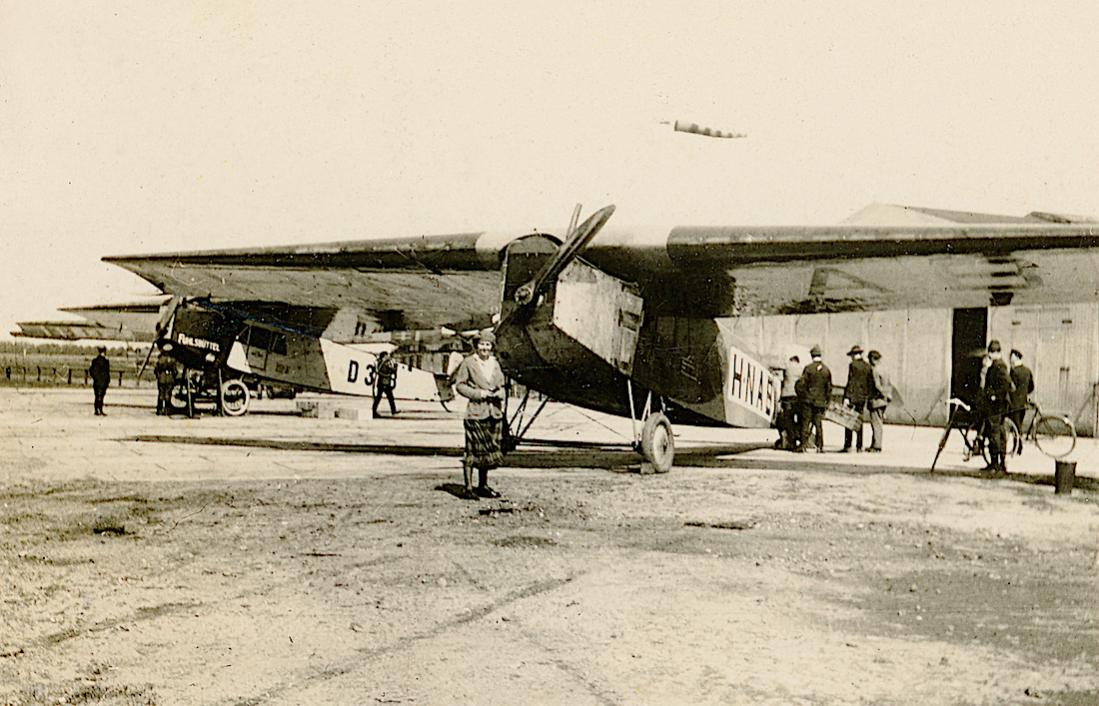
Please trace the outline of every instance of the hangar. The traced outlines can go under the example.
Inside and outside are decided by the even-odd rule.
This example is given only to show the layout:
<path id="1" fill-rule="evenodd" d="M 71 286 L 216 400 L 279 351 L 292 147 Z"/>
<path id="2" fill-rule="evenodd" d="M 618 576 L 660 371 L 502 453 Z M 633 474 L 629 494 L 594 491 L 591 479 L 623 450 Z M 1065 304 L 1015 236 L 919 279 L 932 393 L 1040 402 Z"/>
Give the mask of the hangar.
<path id="1" fill-rule="evenodd" d="M 740 337 L 757 351 L 781 350 L 785 344 L 821 345 L 835 384 L 845 384 L 848 359 L 845 354 L 854 343 L 883 352 L 883 363 L 904 403 L 889 407 L 886 418 L 897 423 L 945 425 L 948 400 L 951 396 L 967 397 L 978 383 L 980 358 L 989 340 L 998 338 L 1006 352 L 1015 347 L 1024 354 L 1024 363 L 1034 371 L 1037 398 L 1044 411 L 1068 414 L 1081 434 L 1094 435 L 1099 422 L 1099 303 L 1066 303 L 1062 305 L 1012 306 L 1009 298 L 992 291 L 987 308 L 931 309 L 740 317 L 729 321 Z M 1092 218 L 1037 212 L 1020 217 L 872 203 L 843 222 L 855 225 L 924 225 L 1022 223 L 1095 223 Z M 988 262 L 989 273 L 1008 284 L 1020 275 L 1015 264 Z"/>

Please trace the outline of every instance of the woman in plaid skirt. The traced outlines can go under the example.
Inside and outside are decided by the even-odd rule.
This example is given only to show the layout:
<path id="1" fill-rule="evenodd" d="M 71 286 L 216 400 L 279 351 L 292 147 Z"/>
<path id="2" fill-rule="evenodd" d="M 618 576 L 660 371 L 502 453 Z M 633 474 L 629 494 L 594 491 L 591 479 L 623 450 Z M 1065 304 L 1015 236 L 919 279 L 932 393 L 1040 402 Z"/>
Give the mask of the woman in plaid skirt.
<path id="1" fill-rule="evenodd" d="M 497 360 L 493 355 L 495 336 L 491 329 L 485 329 L 478 334 L 476 354 L 468 356 L 463 360 L 454 375 L 455 390 L 469 400 L 464 418 L 465 440 L 465 452 L 463 460 L 464 497 L 471 499 L 500 497 L 498 493 L 487 485 L 488 470 L 500 466 L 503 462 L 501 443 L 505 377 Z M 477 488 L 472 487 L 472 472 L 475 467 L 479 474 Z"/>

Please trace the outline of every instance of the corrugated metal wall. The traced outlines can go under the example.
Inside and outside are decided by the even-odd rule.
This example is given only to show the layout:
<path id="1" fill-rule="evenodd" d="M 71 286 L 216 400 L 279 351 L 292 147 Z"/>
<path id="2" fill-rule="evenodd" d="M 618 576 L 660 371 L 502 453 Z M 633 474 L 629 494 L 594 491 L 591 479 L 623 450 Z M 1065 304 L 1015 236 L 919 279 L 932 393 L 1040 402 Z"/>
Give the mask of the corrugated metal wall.
<path id="1" fill-rule="evenodd" d="M 855 342 L 866 350 L 877 349 L 883 353 L 883 363 L 904 403 L 887 409 L 890 422 L 945 425 L 951 373 L 952 309 L 915 309 L 894 311 L 736 318 L 724 322 L 749 346 L 762 354 L 792 343 L 808 347 L 820 343 L 836 384 L 845 384 L 848 361 L 846 353 Z M 1024 352 L 1024 362 L 1034 371 L 1038 399 L 1044 410 L 1068 413 L 1082 434 L 1093 434 L 1096 427 L 1097 387 L 1099 380 L 1099 305 L 1093 303 L 1038 307 L 990 307 L 988 339 L 999 338 L 1006 354 L 1013 346 Z"/>

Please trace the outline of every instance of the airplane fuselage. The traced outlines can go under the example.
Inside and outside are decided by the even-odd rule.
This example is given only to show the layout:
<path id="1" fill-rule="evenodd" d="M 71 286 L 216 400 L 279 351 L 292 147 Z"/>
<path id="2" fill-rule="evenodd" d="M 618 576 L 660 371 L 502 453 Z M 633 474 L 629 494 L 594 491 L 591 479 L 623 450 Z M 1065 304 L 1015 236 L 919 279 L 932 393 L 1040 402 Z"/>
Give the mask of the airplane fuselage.
<path id="1" fill-rule="evenodd" d="M 505 370 L 511 378 L 562 401 L 618 415 L 638 417 L 652 394 L 651 404 L 662 404 L 672 422 L 717 426 L 770 427 L 778 406 L 778 382 L 771 370 L 736 341 L 730 330 L 717 319 L 678 315 L 674 307 L 658 308 L 647 304 L 633 286 L 578 258 L 566 267 L 538 304 L 514 325 L 500 328 L 499 357 Z M 501 313 L 505 319 L 515 307 L 514 294 L 554 253 L 556 242 L 544 236 L 531 236 L 511 244 L 506 255 Z"/>

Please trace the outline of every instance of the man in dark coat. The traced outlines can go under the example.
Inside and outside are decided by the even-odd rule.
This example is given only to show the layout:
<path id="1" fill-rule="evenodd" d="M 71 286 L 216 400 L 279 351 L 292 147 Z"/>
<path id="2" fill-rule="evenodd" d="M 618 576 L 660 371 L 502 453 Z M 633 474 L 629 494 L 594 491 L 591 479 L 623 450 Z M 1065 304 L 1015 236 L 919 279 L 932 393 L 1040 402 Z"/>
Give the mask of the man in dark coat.
<path id="1" fill-rule="evenodd" d="M 1002 358 L 1002 349 L 998 340 L 992 340 L 988 347 L 988 356 L 991 362 L 986 372 L 982 394 L 987 422 L 986 430 L 990 461 L 984 470 L 1002 473 L 1006 473 L 1006 435 L 1003 422 L 1009 410 L 1009 401 L 1012 385 L 1010 374 L 1007 365 Z"/>
<path id="2" fill-rule="evenodd" d="M 863 413 L 870 395 L 872 387 L 872 370 L 869 364 L 862 358 L 863 350 L 857 343 L 850 350 L 848 354 L 851 360 L 849 365 L 847 381 L 844 392 L 844 402 L 858 414 L 858 427 L 854 435 L 856 439 L 856 451 L 861 452 L 863 448 Z M 845 428 L 843 452 L 847 453 L 851 452 L 852 430 Z"/>
<path id="3" fill-rule="evenodd" d="M 1010 377 L 1013 384 L 1013 388 L 1009 397 L 1009 417 L 1015 424 L 1020 433 L 1016 441 L 1015 453 L 1022 453 L 1022 432 L 1024 418 L 1028 404 L 1035 389 L 1032 372 L 1023 362 L 1023 355 L 1018 349 L 1012 349 L 1010 353 Z"/>
<path id="4" fill-rule="evenodd" d="M 379 404 L 383 395 L 387 397 L 392 416 L 397 414 L 394 397 L 394 392 L 398 369 L 398 364 L 388 351 L 383 351 L 378 358 L 375 381 L 374 398 L 372 408 L 372 416 L 377 419 Z"/>
<path id="5" fill-rule="evenodd" d="M 824 413 L 830 399 L 832 383 L 831 372 L 822 361 L 822 352 L 819 346 L 813 346 L 810 352 L 812 360 L 803 370 L 801 379 L 804 389 L 805 407 L 806 413 L 802 421 L 802 448 L 808 448 L 811 428 L 815 428 L 815 447 L 818 453 L 823 452 L 824 437 L 823 430 Z"/>
<path id="6" fill-rule="evenodd" d="M 96 357 L 92 360 L 88 371 L 93 383 L 94 403 L 94 415 L 99 416 L 106 416 L 103 407 L 105 395 L 110 382 L 110 365 L 106 355 L 106 347 L 100 346 Z"/>
<path id="7" fill-rule="evenodd" d="M 156 415 L 168 415 L 171 411 L 171 393 L 176 381 L 176 367 L 174 362 L 168 355 L 159 354 L 157 360 L 154 371 L 158 389 L 157 409 Z"/>

